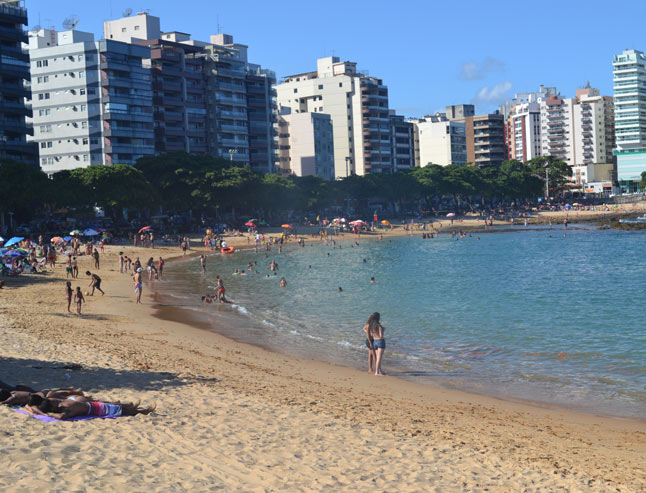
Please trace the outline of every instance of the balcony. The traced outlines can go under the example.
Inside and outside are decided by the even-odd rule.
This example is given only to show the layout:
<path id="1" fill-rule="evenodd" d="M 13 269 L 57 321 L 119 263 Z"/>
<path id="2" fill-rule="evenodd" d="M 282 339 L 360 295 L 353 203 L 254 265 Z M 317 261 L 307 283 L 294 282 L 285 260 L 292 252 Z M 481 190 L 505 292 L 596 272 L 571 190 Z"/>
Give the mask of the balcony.
<path id="1" fill-rule="evenodd" d="M 21 102 L 17 102 L 0 99 L 0 112 L 3 112 L 13 114 L 19 114 L 27 116 L 32 116 L 32 110 L 23 103 Z"/>
<path id="2" fill-rule="evenodd" d="M 4 27 L 0 27 L 0 39 L 4 39 L 12 41 L 18 41 L 27 44 L 28 42 L 28 35 L 22 29 L 8 28 Z"/>

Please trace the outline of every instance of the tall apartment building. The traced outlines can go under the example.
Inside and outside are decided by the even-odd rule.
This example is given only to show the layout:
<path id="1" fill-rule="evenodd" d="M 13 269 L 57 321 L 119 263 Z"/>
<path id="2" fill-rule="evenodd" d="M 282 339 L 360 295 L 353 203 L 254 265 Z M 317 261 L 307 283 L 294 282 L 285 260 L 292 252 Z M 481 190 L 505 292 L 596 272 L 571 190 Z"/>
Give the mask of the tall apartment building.
<path id="1" fill-rule="evenodd" d="M 153 74 L 156 139 L 156 152 L 179 150 L 190 152 L 203 152 L 249 164 L 257 172 L 274 172 L 277 158 L 274 137 L 275 107 L 275 96 L 272 86 L 275 81 L 275 73 L 247 61 L 247 46 L 233 42 L 232 36 L 225 34 L 212 35 L 209 42 L 192 40 L 190 34 L 175 31 L 161 33 L 159 18 L 142 12 L 134 16 L 106 22 L 104 26 L 105 37 L 151 47 L 150 64 Z"/>
<path id="2" fill-rule="evenodd" d="M 427 116 L 420 119 L 409 120 L 416 126 L 416 137 L 417 157 L 420 168 L 431 164 L 446 166 L 450 164 L 463 165 L 467 162 L 466 140 L 465 123 L 458 121 L 450 121 L 443 112 Z"/>
<path id="3" fill-rule="evenodd" d="M 37 160 L 37 151 L 35 145 L 27 140 L 27 135 L 32 133 L 31 126 L 27 124 L 26 117 L 31 116 L 31 111 L 25 100 L 30 97 L 30 89 L 29 54 L 22 48 L 22 44 L 27 42 L 27 35 L 23 30 L 23 25 L 27 25 L 27 11 L 19 1 L 0 1 L 0 158 L 5 156 L 17 160 L 35 164 Z"/>
<path id="4" fill-rule="evenodd" d="M 445 107 L 448 120 L 464 122 L 465 126 L 466 152 L 466 162 L 478 167 L 499 166 L 506 158 L 504 126 L 504 117 L 498 113 L 482 115 L 475 115 L 475 106 L 468 104 L 454 105 Z"/>
<path id="5" fill-rule="evenodd" d="M 646 171 L 646 57 L 643 52 L 636 50 L 624 50 L 622 53 L 614 56 L 613 64 L 614 104 L 616 147 L 615 153 L 617 161 L 617 176 L 622 192 L 632 192 L 637 191 L 642 172 Z"/>
<path id="6" fill-rule="evenodd" d="M 415 126 L 412 122 L 406 121 L 404 117 L 395 114 L 394 110 L 390 110 L 389 114 L 390 128 L 391 162 L 391 170 L 394 172 L 405 170 L 415 167 L 416 163 L 415 154 L 415 134 L 416 136 Z"/>
<path id="7" fill-rule="evenodd" d="M 149 58 L 149 49 L 110 40 L 95 42 L 93 34 L 73 30 L 60 32 L 42 29 L 30 32 L 29 47 L 31 62 L 33 121 L 35 130 L 33 139 L 38 145 L 41 168 L 49 174 L 62 170 L 95 165 L 134 164 L 138 158 L 154 153 L 151 77 L 150 70 L 143 66 L 143 59 Z"/>
<path id="8" fill-rule="evenodd" d="M 509 158 L 524 162 L 537 157 L 541 156 L 541 115 L 539 102 L 528 102 L 518 104 L 513 107 L 507 120 L 505 130 L 507 142 Z"/>
<path id="9" fill-rule="evenodd" d="M 306 176 L 316 175 L 329 180 L 334 180 L 334 150 L 333 127 L 330 115 L 323 113 L 290 113 L 287 107 L 278 117 L 278 146 L 280 171 L 285 175 Z"/>
<path id="10" fill-rule="evenodd" d="M 499 113 L 502 114 L 504 121 L 505 145 L 508 159 L 522 159 L 522 153 L 518 154 L 513 153 L 512 148 L 517 147 L 512 141 L 512 136 L 516 141 L 518 138 L 518 133 L 513 133 L 510 118 L 516 106 L 534 103 L 537 103 L 551 96 L 556 96 L 557 92 L 555 87 L 546 87 L 540 84 L 538 92 L 516 93 L 514 97 L 503 104 L 499 108 Z M 522 143 L 525 148 L 533 147 L 528 143 Z M 521 158 L 513 157 L 520 154 Z"/>
<path id="11" fill-rule="evenodd" d="M 335 176 L 344 177 L 353 174 L 361 175 L 378 172 L 391 172 L 391 155 L 390 130 L 388 112 L 388 90 L 381 79 L 358 73 L 355 62 L 341 62 L 337 56 L 318 59 L 316 71 L 287 76 L 276 86 L 277 102 L 282 107 L 289 107 L 293 113 L 325 113 L 330 115 L 333 124 L 334 142 Z"/>
<path id="12" fill-rule="evenodd" d="M 552 156 L 563 161 L 571 166 L 575 166 L 575 148 L 574 105 L 576 100 L 554 95 L 556 96 L 550 96 L 540 101 L 541 124 L 541 154 L 545 156 Z"/>

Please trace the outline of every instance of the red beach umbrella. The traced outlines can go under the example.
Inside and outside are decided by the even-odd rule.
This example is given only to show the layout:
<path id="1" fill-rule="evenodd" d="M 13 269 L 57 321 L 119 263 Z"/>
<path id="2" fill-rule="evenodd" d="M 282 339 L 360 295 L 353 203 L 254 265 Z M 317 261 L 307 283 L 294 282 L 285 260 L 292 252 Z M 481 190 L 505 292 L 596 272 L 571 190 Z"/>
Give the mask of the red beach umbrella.
<path id="1" fill-rule="evenodd" d="M 153 228 L 150 226 L 145 226 L 141 228 L 138 232 L 140 233 L 151 230 Z"/>
<path id="2" fill-rule="evenodd" d="M 256 227 L 256 224 L 250 221 L 245 223 L 245 226 L 252 227 Z"/>
<path id="3" fill-rule="evenodd" d="M 288 224 L 284 224 L 280 226 L 283 228 L 292 229 L 294 228 L 290 225 Z"/>

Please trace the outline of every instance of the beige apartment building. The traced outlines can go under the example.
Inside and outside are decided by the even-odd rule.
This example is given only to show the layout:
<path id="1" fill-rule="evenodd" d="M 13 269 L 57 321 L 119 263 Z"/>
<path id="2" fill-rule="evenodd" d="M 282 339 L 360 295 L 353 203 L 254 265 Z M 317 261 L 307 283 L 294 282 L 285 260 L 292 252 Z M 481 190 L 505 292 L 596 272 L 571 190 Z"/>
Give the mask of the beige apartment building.
<path id="1" fill-rule="evenodd" d="M 391 171 L 391 152 L 388 107 L 388 90 L 380 78 L 370 77 L 359 72 L 354 62 L 341 62 L 338 57 L 325 57 L 317 60 L 317 71 L 286 76 L 276 87 L 277 102 L 280 107 L 291 109 L 292 114 L 307 113 L 324 113 L 329 115 L 333 126 L 334 150 L 334 173 L 337 178 L 352 174 L 363 175 L 370 173 Z"/>
<path id="2" fill-rule="evenodd" d="M 415 125 L 415 140 L 416 166 L 423 167 L 432 164 L 443 166 L 451 164 L 462 165 L 466 164 L 466 150 L 465 123 L 458 121 L 450 121 L 444 113 L 438 113 L 418 119 L 408 120 Z"/>
<path id="3" fill-rule="evenodd" d="M 334 179 L 334 149 L 333 128 L 330 115 L 323 113 L 290 113 L 288 108 L 282 110 L 277 122 L 278 137 L 279 169 L 284 176 L 294 175 L 300 177 L 316 175 L 329 180 Z"/>
<path id="4" fill-rule="evenodd" d="M 480 167 L 499 166 L 506 158 L 504 127 L 504 117 L 497 111 L 493 114 L 475 115 L 475 106 L 470 104 L 446 106 L 446 115 L 449 120 L 463 122 L 465 126 L 466 154 L 466 162 L 471 165 Z"/>

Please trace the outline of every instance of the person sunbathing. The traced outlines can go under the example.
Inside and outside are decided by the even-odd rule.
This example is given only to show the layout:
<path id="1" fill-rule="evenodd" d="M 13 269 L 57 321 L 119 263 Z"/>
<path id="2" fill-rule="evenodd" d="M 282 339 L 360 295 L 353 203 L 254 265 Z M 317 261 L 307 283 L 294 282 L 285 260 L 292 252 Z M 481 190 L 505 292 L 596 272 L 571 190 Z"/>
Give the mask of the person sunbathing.
<path id="1" fill-rule="evenodd" d="M 47 415 L 60 420 L 64 420 L 79 417 L 109 417 L 132 416 L 139 414 L 150 414 L 155 408 L 154 406 L 140 407 L 139 403 L 122 403 L 118 401 L 113 403 L 97 401 L 80 402 L 69 399 L 59 400 L 46 398 L 33 394 L 26 408 L 29 413 L 35 415 Z"/>
<path id="2" fill-rule="evenodd" d="M 80 401 L 87 401 L 92 400 L 92 396 L 85 396 L 81 389 L 67 388 L 65 389 L 59 389 L 45 390 L 38 392 L 32 390 L 34 389 L 26 390 L 4 389 L 0 390 L 0 404 L 3 404 L 15 406 L 24 406 L 28 404 L 32 395 L 37 395 L 41 397 L 59 400 L 70 399 Z"/>

